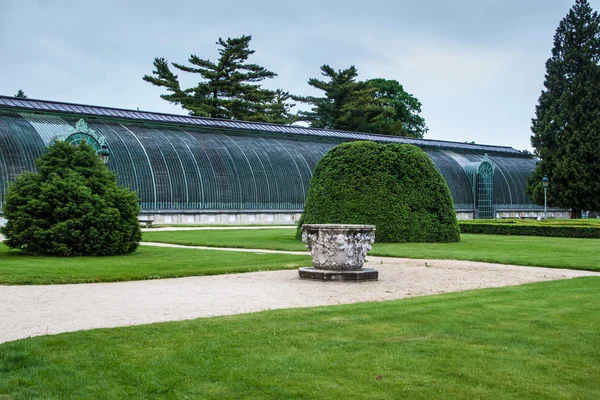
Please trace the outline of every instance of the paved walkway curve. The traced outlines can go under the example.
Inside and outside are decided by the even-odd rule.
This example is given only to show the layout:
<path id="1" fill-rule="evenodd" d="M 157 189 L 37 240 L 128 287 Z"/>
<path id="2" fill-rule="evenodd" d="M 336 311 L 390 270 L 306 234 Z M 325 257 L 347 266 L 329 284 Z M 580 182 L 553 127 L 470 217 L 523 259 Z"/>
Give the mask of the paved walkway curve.
<path id="1" fill-rule="evenodd" d="M 0 286 L 0 343 L 35 336 L 106 327 L 115 327 L 245 313 L 274 309 L 318 306 L 371 301 L 380 301 L 490 287 L 517 285 L 531 282 L 572 278 L 582 276 L 600 276 L 595 272 L 514 266 L 450 260 L 423 260 L 375 257 L 368 256 L 368 265 L 380 270 L 380 281 L 361 283 L 307 281 L 298 279 L 297 271 L 289 270 L 197 277 L 110 283 L 52 285 L 36 286 Z M 276 252 L 266 250 L 246 249 L 225 249 L 231 251 Z M 176 245 L 153 244 L 163 246 L 180 247 Z"/>

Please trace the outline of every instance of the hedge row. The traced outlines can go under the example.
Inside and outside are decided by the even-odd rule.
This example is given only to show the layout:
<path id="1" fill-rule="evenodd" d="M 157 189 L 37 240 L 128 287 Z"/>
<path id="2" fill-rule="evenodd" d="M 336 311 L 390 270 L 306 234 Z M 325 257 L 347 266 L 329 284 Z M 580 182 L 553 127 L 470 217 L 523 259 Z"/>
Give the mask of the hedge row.
<path id="1" fill-rule="evenodd" d="M 531 236 L 556 237 L 581 238 L 600 238 L 600 228 L 589 226 L 566 226 L 548 225 L 544 226 L 536 225 L 504 224 L 476 223 L 470 222 L 466 223 L 458 222 L 462 233 L 485 234 L 508 235 Z"/>

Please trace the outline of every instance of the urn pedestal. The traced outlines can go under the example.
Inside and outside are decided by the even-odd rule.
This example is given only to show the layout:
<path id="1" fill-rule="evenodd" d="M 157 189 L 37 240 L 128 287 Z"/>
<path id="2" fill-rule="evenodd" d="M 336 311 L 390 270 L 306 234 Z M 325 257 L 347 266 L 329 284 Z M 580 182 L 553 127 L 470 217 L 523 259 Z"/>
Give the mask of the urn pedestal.
<path id="1" fill-rule="evenodd" d="M 306 224 L 302 226 L 302 239 L 306 246 L 310 250 L 313 261 L 313 267 L 299 268 L 299 278 L 306 279 L 350 281 L 369 281 L 378 279 L 378 271 L 370 268 L 363 268 L 364 259 L 375 239 L 375 226 L 371 225 L 319 224 Z"/>

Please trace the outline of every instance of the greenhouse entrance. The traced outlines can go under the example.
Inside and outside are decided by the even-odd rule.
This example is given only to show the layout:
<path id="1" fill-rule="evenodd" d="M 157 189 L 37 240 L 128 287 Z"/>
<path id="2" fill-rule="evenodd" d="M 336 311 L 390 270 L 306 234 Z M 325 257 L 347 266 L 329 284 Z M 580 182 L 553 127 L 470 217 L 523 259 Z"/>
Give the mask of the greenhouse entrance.
<path id="1" fill-rule="evenodd" d="M 482 161 L 470 163 L 464 167 L 472 187 L 474 204 L 474 218 L 479 219 L 490 219 L 494 218 L 493 196 L 493 181 L 495 166 L 489 159 L 486 153 Z"/>

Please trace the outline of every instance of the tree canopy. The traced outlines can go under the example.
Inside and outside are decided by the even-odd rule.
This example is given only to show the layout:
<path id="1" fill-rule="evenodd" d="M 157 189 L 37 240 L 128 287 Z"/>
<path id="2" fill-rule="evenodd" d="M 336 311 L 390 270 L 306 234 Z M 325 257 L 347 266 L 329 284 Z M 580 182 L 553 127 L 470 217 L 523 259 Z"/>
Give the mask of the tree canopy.
<path id="1" fill-rule="evenodd" d="M 555 207 L 572 208 L 574 218 L 579 216 L 581 210 L 600 210 L 600 164 L 598 160 L 600 147 L 600 19 L 587 0 L 576 0 L 575 4 L 559 25 L 554 36 L 554 44 L 551 57 L 547 60 L 544 87 L 536 107 L 536 114 L 532 121 L 532 131 L 531 142 L 539 161 L 534 172 L 528 181 L 528 192 L 538 204 L 544 204 L 542 178 L 545 174 L 549 178 L 548 197 L 548 204 Z"/>
<path id="2" fill-rule="evenodd" d="M 346 69 L 337 71 L 328 65 L 323 65 L 320 72 L 327 80 L 310 78 L 308 84 L 324 92 L 324 97 L 306 96 L 294 96 L 295 100 L 312 105 L 311 111 L 299 111 L 299 119 L 309 122 L 312 127 L 383 134 L 409 136 L 421 138 L 427 131 L 424 119 L 420 116 L 421 104 L 416 98 L 405 92 L 403 87 L 396 80 L 376 79 L 365 81 L 357 81 L 358 72 L 354 65 Z"/>
<path id="3" fill-rule="evenodd" d="M 323 91 L 323 96 L 295 96 L 282 89 L 274 90 L 265 89 L 258 83 L 278 75 L 262 66 L 246 62 L 255 51 L 249 48 L 251 36 L 236 38 L 220 39 L 216 42 L 220 58 L 215 62 L 192 54 L 189 58 L 189 65 L 170 63 L 164 58 L 155 58 L 153 74 L 142 77 L 145 81 L 165 89 L 167 93 L 160 96 L 165 100 L 180 106 L 194 116 L 285 124 L 301 121 L 308 122 L 312 127 L 360 132 L 407 136 L 422 138 L 428 129 L 421 114 L 421 104 L 417 98 L 406 92 L 398 81 L 379 78 L 365 81 L 357 80 L 358 72 L 354 66 L 337 71 L 328 65 L 321 66 L 321 73 L 326 79 L 309 78 L 308 85 Z M 171 66 L 180 71 L 200 75 L 200 80 L 196 86 L 185 89 L 181 87 L 178 76 L 171 70 Z M 291 100 L 307 103 L 312 106 L 311 111 L 302 111 L 294 114 L 290 111 L 295 105 Z"/>
<path id="4" fill-rule="evenodd" d="M 201 79 L 194 88 L 182 89 L 177 76 L 172 72 L 166 59 L 162 58 L 155 58 L 153 75 L 146 75 L 142 78 L 156 86 L 164 87 L 168 92 L 160 97 L 189 111 L 190 115 L 239 120 L 281 123 L 292 123 L 295 117 L 289 112 L 293 105 L 288 102 L 290 94 L 282 90 L 271 90 L 263 88 L 258 82 L 275 77 L 277 74 L 261 66 L 246 62 L 255 51 L 248 48 L 252 36 L 243 36 L 239 38 L 219 39 L 216 43 L 219 47 L 219 60 L 215 62 L 192 55 L 188 60 L 191 65 L 171 63 L 177 70 L 200 75 Z"/>
<path id="5" fill-rule="evenodd" d="M 17 93 L 16 93 L 14 97 L 19 98 L 27 98 L 27 96 L 24 92 L 23 90 L 19 89 Z"/>

